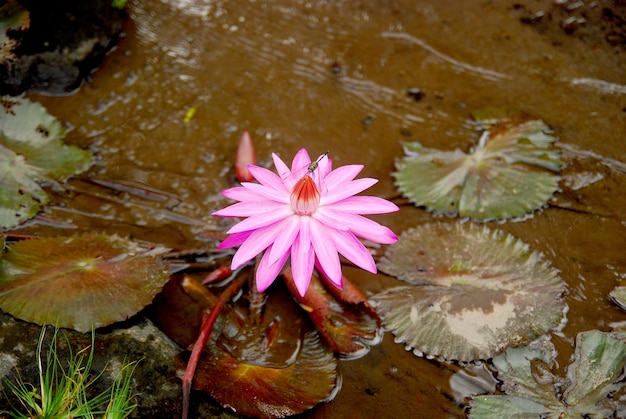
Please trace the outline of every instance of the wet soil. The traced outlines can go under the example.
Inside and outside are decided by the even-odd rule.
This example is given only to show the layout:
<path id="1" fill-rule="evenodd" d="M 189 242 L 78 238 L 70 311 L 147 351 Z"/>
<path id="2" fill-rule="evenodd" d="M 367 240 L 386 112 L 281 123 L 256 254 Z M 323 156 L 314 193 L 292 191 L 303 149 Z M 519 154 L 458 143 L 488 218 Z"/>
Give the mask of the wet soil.
<path id="1" fill-rule="evenodd" d="M 623 1 L 465 1 L 241 1 L 130 1 L 124 38 L 77 94 L 62 98 L 31 95 L 74 128 L 67 141 L 94 149 L 100 158 L 88 175 L 70 181 L 67 190 L 53 190 L 54 200 L 44 216 L 67 225 L 40 223 L 19 229 L 24 234 L 70 234 L 78 230 L 97 230 L 126 235 L 180 249 L 206 247 L 206 236 L 223 230 L 227 223 L 209 214 L 227 203 L 218 192 L 233 184 L 233 159 L 242 130 L 251 132 L 262 165 L 269 165 L 272 151 L 288 159 L 304 145 L 313 156 L 329 150 L 335 165 L 364 163 L 363 175 L 381 179 L 368 193 L 390 198 L 398 196 L 391 175 L 403 141 L 418 141 L 428 147 L 469 150 L 480 137 L 468 112 L 487 106 L 510 106 L 545 120 L 559 137 L 566 161 L 560 192 L 549 206 L 526 221 L 489 225 L 506 230 L 546 255 L 567 283 L 568 322 L 562 333 L 553 335 L 561 366 L 567 366 L 576 333 L 592 329 L 609 330 L 612 324 L 626 321 L 626 314 L 608 300 L 607 293 L 626 278 L 626 196 L 623 192 L 626 184 L 626 53 L 623 42 L 625 6 Z M 386 335 L 383 343 L 359 360 L 342 362 L 343 388 L 334 400 L 302 415 L 313 418 L 427 417 L 464 417 L 464 400 L 472 388 L 461 367 L 416 357 Z M 374 217 L 397 232 L 439 218 L 418 208 L 403 205 L 400 213 Z M 162 191 L 168 199 L 156 202 L 122 192 L 114 193 L 89 181 L 94 178 L 130 182 Z M 394 279 L 346 268 L 346 275 L 369 295 L 396 283 Z M 196 417 L 216 417 L 218 412 L 207 396 L 194 392 L 192 410 Z M 167 404 L 159 417 L 173 417 L 181 406 Z M 184 121 L 190 109 L 197 110 L 189 122 Z"/>

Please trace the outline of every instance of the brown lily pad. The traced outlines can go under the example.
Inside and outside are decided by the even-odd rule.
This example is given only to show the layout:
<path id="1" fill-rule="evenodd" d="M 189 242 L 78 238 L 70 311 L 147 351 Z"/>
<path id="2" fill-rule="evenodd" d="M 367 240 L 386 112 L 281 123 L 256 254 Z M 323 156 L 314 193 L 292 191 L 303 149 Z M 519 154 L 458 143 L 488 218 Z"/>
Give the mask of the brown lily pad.
<path id="1" fill-rule="evenodd" d="M 247 297 L 251 302 L 248 307 L 237 306 L 232 312 L 223 315 L 225 319 L 223 328 L 216 344 L 221 348 L 240 361 L 247 364 L 275 368 L 289 367 L 295 363 L 302 349 L 302 337 L 307 325 L 306 317 L 302 315 L 298 307 L 284 290 L 278 289 L 268 295 L 258 294 L 254 291 Z"/>
<path id="2" fill-rule="evenodd" d="M 165 264 L 158 256 L 169 250 L 162 247 L 146 247 L 114 235 L 96 234 L 86 234 L 66 237 L 43 238 L 19 241 L 10 245 L 0 261 L 0 308 L 15 317 L 42 325 L 49 324 L 85 332 L 123 320 L 133 315 L 150 303 L 169 277 Z"/>
<path id="3" fill-rule="evenodd" d="M 174 274 L 168 282 L 164 285 L 162 290 L 154 299 L 153 303 L 146 310 L 148 316 L 155 324 L 161 330 L 171 339 L 182 347 L 187 347 L 193 344 L 197 338 L 202 323 L 203 313 L 215 304 L 217 297 L 211 293 L 195 279 L 188 275 Z"/>
<path id="4" fill-rule="evenodd" d="M 332 399 L 339 389 L 341 381 L 337 371 L 337 361 L 334 357 L 332 351 L 322 344 L 316 332 L 307 332 L 301 340 L 300 349 L 294 363 L 286 367 L 279 368 L 242 362 L 225 351 L 214 345 L 207 345 L 197 367 L 192 388 L 206 391 L 222 405 L 230 408 L 238 414 L 253 417 L 286 417 L 306 411 L 321 402 Z M 176 362 L 178 370 L 184 370 L 186 366 L 185 352 L 176 358 Z"/>
<path id="5" fill-rule="evenodd" d="M 283 273 L 285 280 L 294 298 L 307 313 L 324 339 L 333 350 L 344 359 L 356 359 L 368 353 L 370 347 L 379 343 L 382 339 L 383 333 L 381 325 L 381 319 L 357 288 L 344 277 L 342 291 L 334 286 L 326 287 L 318 277 L 313 276 L 308 289 L 304 296 L 300 295 L 293 281 L 290 269 L 286 269 Z"/>

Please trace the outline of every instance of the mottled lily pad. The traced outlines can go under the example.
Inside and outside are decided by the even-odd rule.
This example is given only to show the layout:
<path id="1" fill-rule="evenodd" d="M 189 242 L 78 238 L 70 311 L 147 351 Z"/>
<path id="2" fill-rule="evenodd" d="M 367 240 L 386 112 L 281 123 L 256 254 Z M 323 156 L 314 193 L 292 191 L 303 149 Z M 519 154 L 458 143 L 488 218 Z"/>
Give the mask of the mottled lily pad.
<path id="1" fill-rule="evenodd" d="M 47 112 L 43 106 L 27 99 L 2 96 L 0 100 L 0 175 L 0 228 L 13 227 L 26 220 L 33 217 L 48 200 L 48 196 L 38 183 L 51 180 L 62 180 L 70 176 L 87 170 L 92 163 L 92 155 L 90 151 L 66 145 L 61 140 L 66 136 L 66 131 L 58 120 Z"/>
<path id="2" fill-rule="evenodd" d="M 549 128 L 542 120 L 529 120 L 510 124 L 505 124 L 484 132 L 478 145 L 468 155 L 460 150 L 444 151 L 424 147 L 418 142 L 404 143 L 404 149 L 407 156 L 397 162 L 396 183 L 401 192 L 418 206 L 423 206 L 434 212 L 486 221 L 523 217 L 544 206 L 558 188 L 559 176 L 542 169 L 558 172 L 561 167 L 560 151 L 552 144 L 557 140 L 550 132 Z"/>
<path id="3" fill-rule="evenodd" d="M 501 390 L 507 394 L 475 396 L 471 403 L 470 418 L 537 417 L 622 417 L 626 410 L 620 402 L 611 396 L 624 387 L 623 370 L 626 364 L 626 344 L 606 333 L 595 330 L 578 334 L 574 360 L 567 370 L 567 378 L 555 376 L 556 364 L 554 358 L 556 353 L 551 342 L 543 339 L 526 347 L 510 348 L 502 354 L 494 358 L 493 363 L 498 372 L 498 378 L 502 381 Z"/>
<path id="4" fill-rule="evenodd" d="M 133 315 L 150 303 L 169 277 L 165 264 L 158 256 L 168 250 L 162 247 L 148 248 L 113 235 L 87 234 L 78 236 L 34 239 L 17 242 L 10 245 L 0 261 L 0 308 L 15 317 L 42 325 L 49 324 L 85 332 L 123 320 Z"/>
<path id="5" fill-rule="evenodd" d="M 525 344 L 563 324 L 566 306 L 562 298 L 566 286 L 556 271 L 545 261 L 541 254 L 530 250 L 526 244 L 508 234 L 472 224 L 432 223 L 404 232 L 396 244 L 388 249 L 378 266 L 381 271 L 412 284 L 392 288 L 375 295 L 371 300 L 383 319 L 384 325 L 394 333 L 397 342 L 402 342 L 417 355 L 424 355 L 462 361 L 490 358 L 509 346 Z"/>
<path id="6" fill-rule="evenodd" d="M 302 338 L 300 351 L 294 363 L 286 367 L 276 368 L 269 366 L 247 363 L 241 361 L 214 345 L 207 346 L 197 367 L 192 388 L 206 391 L 225 407 L 229 407 L 241 415 L 253 417 L 286 417 L 306 411 L 321 402 L 332 399 L 339 389 L 341 381 L 337 371 L 337 361 L 334 357 L 332 351 L 322 344 L 316 332 L 308 332 Z M 177 368 L 184 370 L 186 363 L 182 356 L 176 358 Z"/>

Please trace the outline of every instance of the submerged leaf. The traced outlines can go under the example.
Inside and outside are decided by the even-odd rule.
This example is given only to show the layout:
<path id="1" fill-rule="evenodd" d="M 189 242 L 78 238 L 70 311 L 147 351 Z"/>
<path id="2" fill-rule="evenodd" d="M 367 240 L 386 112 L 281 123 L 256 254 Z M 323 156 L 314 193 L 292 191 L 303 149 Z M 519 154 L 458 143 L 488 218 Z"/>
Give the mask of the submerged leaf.
<path id="1" fill-rule="evenodd" d="M 371 300 L 388 328 L 395 334 L 397 342 L 402 342 L 417 355 L 436 356 L 451 360 L 466 361 L 489 358 L 509 346 L 527 343 L 563 323 L 565 304 L 561 297 L 565 289 L 565 284 L 539 253 L 529 250 L 528 246 L 508 234 L 471 224 L 454 224 L 432 223 L 404 232 L 397 243 L 389 248 L 379 264 L 379 270 L 412 284 L 389 289 L 374 296 Z"/>
<path id="2" fill-rule="evenodd" d="M 206 391 L 224 406 L 229 407 L 241 415 L 256 417 L 285 417 L 306 411 L 322 401 L 326 401 L 335 396 L 341 381 L 337 371 L 337 362 L 331 351 L 322 344 L 316 332 L 307 332 L 302 339 L 301 348 L 294 363 L 286 367 L 278 368 L 250 364 L 242 362 L 226 352 L 213 345 L 207 346 L 198 365 L 192 388 Z M 184 369 L 186 362 L 180 355 L 176 359 L 177 367 Z"/>
<path id="3" fill-rule="evenodd" d="M 287 367 L 295 363 L 301 350 L 303 329 L 307 319 L 302 315 L 298 307 L 284 290 L 277 290 L 267 295 L 258 295 L 255 290 L 249 292 L 248 299 L 250 303 L 248 307 L 238 306 L 228 313 L 222 313 L 225 319 L 224 326 L 216 343 L 221 348 L 242 363 L 266 367 L 279 368 Z"/>
<path id="4" fill-rule="evenodd" d="M 407 156 L 397 162 L 396 183 L 401 192 L 417 205 L 425 207 L 432 211 L 480 220 L 498 220 L 524 216 L 543 206 L 558 188 L 559 176 L 536 169 L 543 168 L 557 172 L 561 167 L 560 153 L 553 145 L 556 138 L 550 134 L 548 126 L 541 120 L 530 120 L 512 125 L 504 125 L 490 131 L 485 131 L 480 143 L 472 153 L 466 154 L 459 150 L 445 151 L 423 147 L 418 143 L 406 143 L 404 147 Z"/>
<path id="5" fill-rule="evenodd" d="M 311 408 L 320 402 L 332 398 L 339 388 L 341 381 L 337 371 L 337 362 L 331 350 L 321 342 L 317 333 L 310 330 L 310 324 L 284 288 L 278 288 L 268 294 L 257 294 L 255 288 L 244 298 L 240 298 L 226 310 L 221 311 L 211 331 L 212 338 L 203 348 L 197 359 L 189 358 L 189 351 L 182 351 L 176 359 L 177 367 L 185 385 L 185 377 L 189 376 L 190 387 L 210 393 L 218 402 L 242 415 L 257 417 L 282 417 L 299 413 Z M 181 280 L 173 280 L 168 283 L 156 301 L 157 324 L 161 327 L 165 325 L 168 336 L 177 339 L 182 346 L 189 346 L 191 334 L 198 334 L 198 324 L 203 311 L 214 313 L 217 298 L 197 281 L 187 276 Z M 235 277 L 235 281 L 248 281 L 250 272 L 244 270 Z M 193 361 L 193 379 L 187 374 Z"/>
<path id="6" fill-rule="evenodd" d="M 37 183 L 51 179 L 60 180 L 89 169 L 93 157 L 89 151 L 66 145 L 61 141 L 67 133 L 60 122 L 46 111 L 44 107 L 27 99 L 2 96 L 0 99 L 2 106 L 0 110 L 0 191 L 0 228 L 12 227 L 34 216 L 47 201 L 49 197 Z"/>
<path id="7" fill-rule="evenodd" d="M 578 334 L 576 341 L 575 360 L 567 369 L 567 379 L 551 375 L 556 368 L 554 360 L 556 353 L 551 342 L 543 340 L 522 348 L 510 348 L 502 354 L 494 358 L 493 363 L 498 371 L 498 377 L 502 382 L 502 390 L 506 395 L 489 395 L 477 396 L 472 399 L 470 418 L 531 417 L 545 416 L 554 417 L 614 417 L 621 405 L 609 396 L 624 387 L 623 370 L 626 363 L 626 344 L 606 333 L 594 330 Z"/>
<path id="8" fill-rule="evenodd" d="M 172 275 L 171 279 L 164 285 L 160 293 L 154 298 L 153 302 L 147 309 L 147 314 L 156 326 L 172 340 L 182 347 L 187 347 L 193 344 L 196 339 L 202 323 L 203 313 L 215 304 L 217 297 L 212 294 L 197 281 L 186 275 Z"/>
<path id="9" fill-rule="evenodd" d="M 158 255 L 167 251 L 164 247 L 145 248 L 129 240 L 102 234 L 89 234 L 78 236 L 34 239 L 21 241 L 10 245 L 0 261 L 0 309 L 18 318 L 43 325 L 50 324 L 85 332 L 123 320 L 133 315 L 150 303 L 170 276 Z"/>
<path id="10" fill-rule="evenodd" d="M 530 117 L 519 110 L 514 108 L 495 106 L 488 106 L 483 108 L 471 111 L 470 113 L 474 120 L 480 123 L 484 128 L 490 128 L 507 123 L 521 122 L 530 119 Z"/>

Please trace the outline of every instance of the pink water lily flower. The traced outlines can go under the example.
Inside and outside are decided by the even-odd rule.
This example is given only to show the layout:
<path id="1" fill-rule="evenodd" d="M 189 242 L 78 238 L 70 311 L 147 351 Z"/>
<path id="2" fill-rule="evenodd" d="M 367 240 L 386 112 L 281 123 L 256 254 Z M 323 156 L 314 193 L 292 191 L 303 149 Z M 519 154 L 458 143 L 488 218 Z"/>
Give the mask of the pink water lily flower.
<path id="1" fill-rule="evenodd" d="M 354 196 L 376 183 L 378 179 L 368 178 L 354 179 L 362 169 L 363 165 L 346 165 L 333 170 L 326 153 L 313 163 L 304 147 L 294 157 L 291 169 L 276 155 L 272 155 L 278 174 L 262 167 L 249 165 L 250 172 L 259 183 L 242 183 L 242 187 L 236 187 L 222 191 L 223 195 L 238 202 L 213 214 L 224 217 L 248 217 L 234 225 L 227 233 L 232 234 L 219 245 L 220 249 L 240 246 L 232 260 L 231 269 L 236 269 L 264 251 L 256 273 L 256 283 L 259 291 L 264 291 L 280 273 L 289 258 L 295 284 L 300 294 L 304 296 L 310 282 L 314 266 L 337 287 L 342 288 L 342 275 L 339 254 L 366 271 L 376 273 L 376 265 L 370 253 L 357 237 L 383 244 L 390 244 L 397 241 L 397 236 L 388 228 L 360 215 L 387 213 L 397 211 L 399 207 L 388 201 L 374 196 Z"/>

